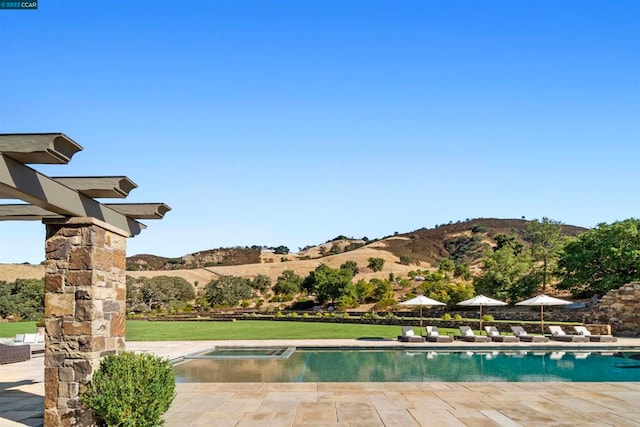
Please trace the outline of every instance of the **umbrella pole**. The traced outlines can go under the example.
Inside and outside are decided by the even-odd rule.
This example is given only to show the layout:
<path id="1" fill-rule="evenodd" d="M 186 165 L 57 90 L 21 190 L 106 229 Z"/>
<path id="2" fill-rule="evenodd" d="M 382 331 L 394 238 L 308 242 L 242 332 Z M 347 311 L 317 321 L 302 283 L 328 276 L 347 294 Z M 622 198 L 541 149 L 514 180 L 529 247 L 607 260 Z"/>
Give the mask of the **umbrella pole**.
<path id="1" fill-rule="evenodd" d="M 422 335 L 422 329 L 423 325 L 422 318 L 422 306 L 420 306 L 420 332 Z"/>
<path id="2" fill-rule="evenodd" d="M 542 304 L 540 305 L 541 309 L 541 332 L 543 336 L 544 334 L 544 308 L 543 310 L 544 305 Z"/>
<path id="3" fill-rule="evenodd" d="M 479 328 L 480 328 L 479 330 L 480 336 L 482 333 L 482 317 L 483 307 L 484 306 L 480 305 L 480 311 Z"/>

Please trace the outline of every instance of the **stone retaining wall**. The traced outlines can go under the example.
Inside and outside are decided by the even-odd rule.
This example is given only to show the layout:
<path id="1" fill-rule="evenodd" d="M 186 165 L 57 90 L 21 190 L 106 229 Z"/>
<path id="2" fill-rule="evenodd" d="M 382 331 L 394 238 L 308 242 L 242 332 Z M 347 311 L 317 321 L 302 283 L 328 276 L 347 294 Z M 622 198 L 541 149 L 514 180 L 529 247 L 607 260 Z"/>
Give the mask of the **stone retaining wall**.
<path id="1" fill-rule="evenodd" d="M 610 291 L 604 296 L 596 306 L 592 317 L 595 322 L 611 324 L 613 334 L 621 336 L 628 336 L 635 337 L 640 336 L 640 282 L 633 282 L 624 285 L 618 289 Z"/>

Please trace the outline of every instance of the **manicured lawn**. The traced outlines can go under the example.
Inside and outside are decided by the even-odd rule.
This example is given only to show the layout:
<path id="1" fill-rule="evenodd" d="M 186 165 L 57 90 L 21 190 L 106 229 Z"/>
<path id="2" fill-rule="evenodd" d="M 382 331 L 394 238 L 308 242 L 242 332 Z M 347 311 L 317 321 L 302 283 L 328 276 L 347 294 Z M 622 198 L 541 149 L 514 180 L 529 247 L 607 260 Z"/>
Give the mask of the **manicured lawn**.
<path id="1" fill-rule="evenodd" d="M 131 341 L 168 341 L 191 340 L 228 340 L 243 339 L 247 340 L 272 339 L 330 339 L 345 338 L 349 339 L 366 338 L 394 338 L 402 332 L 400 326 L 306 322 L 241 320 L 234 322 L 204 321 L 178 321 L 152 322 L 140 320 L 128 320 L 126 324 L 126 340 Z M 0 337 L 13 337 L 18 333 L 36 333 L 35 321 L 28 322 L 0 322 Z M 451 332 L 459 335 L 458 329 L 438 328 L 442 335 Z"/>
<path id="2" fill-rule="evenodd" d="M 23 322 L 0 322 L 0 338 L 13 338 L 16 334 L 33 333 L 37 333 L 36 322 L 34 321 L 25 321 Z"/>
<path id="3" fill-rule="evenodd" d="M 129 341 L 216 340 L 253 339 L 316 339 L 349 338 L 353 339 L 369 337 L 394 338 L 402 332 L 400 326 L 327 323 L 246 320 L 232 322 L 209 322 L 205 321 L 183 322 L 153 322 L 128 320 L 126 326 L 127 330 L 125 338 Z"/>

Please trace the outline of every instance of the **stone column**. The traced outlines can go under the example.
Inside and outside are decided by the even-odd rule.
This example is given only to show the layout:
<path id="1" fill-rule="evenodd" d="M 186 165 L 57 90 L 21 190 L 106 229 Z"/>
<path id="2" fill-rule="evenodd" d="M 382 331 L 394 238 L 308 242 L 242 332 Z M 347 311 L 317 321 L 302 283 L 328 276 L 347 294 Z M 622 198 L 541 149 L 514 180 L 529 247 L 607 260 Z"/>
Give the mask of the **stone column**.
<path id="1" fill-rule="evenodd" d="M 45 304 L 46 349 L 45 354 L 45 426 L 79 426 L 94 425 L 96 421 L 94 414 L 84 408 L 79 399 L 103 357 L 125 348 L 126 260 L 126 233 L 94 218 L 83 217 L 57 220 L 44 220 L 46 227 Z"/>

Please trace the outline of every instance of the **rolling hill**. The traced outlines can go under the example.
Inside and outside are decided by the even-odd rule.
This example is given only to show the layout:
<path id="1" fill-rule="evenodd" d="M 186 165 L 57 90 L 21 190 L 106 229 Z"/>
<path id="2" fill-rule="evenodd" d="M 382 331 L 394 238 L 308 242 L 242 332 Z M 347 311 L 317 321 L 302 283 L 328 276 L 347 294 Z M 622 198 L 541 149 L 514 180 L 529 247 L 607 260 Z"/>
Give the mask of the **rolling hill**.
<path id="1" fill-rule="evenodd" d="M 476 268 L 486 248 L 495 244 L 495 236 L 505 234 L 523 237 L 527 220 L 517 219 L 480 218 L 462 222 L 445 224 L 429 229 L 424 228 L 371 241 L 352 239 L 341 236 L 322 244 L 310 246 L 297 253 L 277 254 L 271 250 L 262 250 L 257 246 L 245 248 L 221 248 L 198 252 L 174 259 L 151 255 L 135 255 L 127 258 L 128 275 L 135 277 L 151 277 L 161 275 L 179 276 L 200 288 L 213 279 L 222 275 L 253 277 L 259 274 L 267 275 L 274 281 L 285 270 L 291 270 L 304 277 L 321 263 L 337 268 L 346 261 L 355 261 L 361 270 L 355 279 L 387 278 L 391 272 L 396 276 L 407 276 L 409 271 L 418 269 L 435 269 L 443 258 L 463 260 Z M 36 278 L 44 276 L 44 266 L 0 264 L 0 279 L 9 282 L 19 278 Z M 370 257 L 385 259 L 384 269 L 379 272 L 373 272 L 367 266 Z M 563 234 L 574 236 L 587 229 L 566 224 L 563 228 Z"/>

